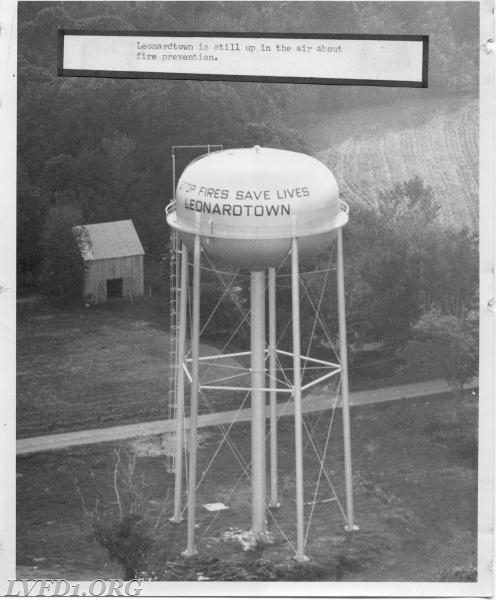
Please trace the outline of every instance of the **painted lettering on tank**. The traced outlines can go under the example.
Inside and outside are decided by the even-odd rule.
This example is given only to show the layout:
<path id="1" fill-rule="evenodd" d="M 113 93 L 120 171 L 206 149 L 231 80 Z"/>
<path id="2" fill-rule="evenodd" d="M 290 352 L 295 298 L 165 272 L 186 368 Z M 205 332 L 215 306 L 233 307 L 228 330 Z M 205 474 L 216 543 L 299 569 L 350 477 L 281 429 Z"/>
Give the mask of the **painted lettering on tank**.
<path id="1" fill-rule="evenodd" d="M 283 216 L 291 214 L 291 208 L 290 204 L 224 204 L 212 203 L 202 200 L 187 197 L 184 201 L 184 208 L 188 210 L 209 214 L 215 214 L 225 216 L 253 216 L 257 217 L 272 216 Z"/>
<path id="2" fill-rule="evenodd" d="M 237 190 L 235 195 L 235 199 L 239 201 L 244 200 L 256 201 L 263 200 L 270 200 L 271 198 L 270 190 Z"/>
<path id="3" fill-rule="evenodd" d="M 277 199 L 288 199 L 309 197 L 310 193 L 308 187 L 304 186 L 300 187 L 292 188 L 277 189 Z"/>
<path id="4" fill-rule="evenodd" d="M 203 196 L 208 198 L 219 199 L 223 199 L 225 200 L 229 198 L 229 190 L 225 189 L 216 188 L 208 187 L 201 186 L 198 191 L 198 195 Z"/>

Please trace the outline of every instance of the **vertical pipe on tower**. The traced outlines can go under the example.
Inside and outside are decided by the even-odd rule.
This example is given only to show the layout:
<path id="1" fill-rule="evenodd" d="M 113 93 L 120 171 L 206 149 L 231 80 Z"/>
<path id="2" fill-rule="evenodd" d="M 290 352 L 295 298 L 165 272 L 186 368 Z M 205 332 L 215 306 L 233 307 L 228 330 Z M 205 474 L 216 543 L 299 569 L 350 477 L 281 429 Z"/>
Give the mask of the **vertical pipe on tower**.
<path id="1" fill-rule="evenodd" d="M 193 287 L 192 294 L 193 298 L 192 315 L 191 350 L 192 356 L 190 414 L 189 447 L 189 483 L 187 537 L 187 549 L 182 553 L 186 558 L 197 554 L 195 543 L 195 519 L 197 455 L 197 426 L 199 383 L 199 345 L 200 323 L 200 237 L 196 234 L 194 242 Z"/>
<path id="2" fill-rule="evenodd" d="M 349 404 L 349 394 L 348 371 L 346 327 L 345 304 L 344 271 L 342 229 L 343 228 L 339 228 L 337 234 L 337 276 L 338 310 L 340 349 L 341 375 L 342 403 L 342 413 L 345 469 L 346 507 L 347 524 L 345 528 L 348 531 L 353 531 L 358 529 L 354 522 L 353 492 L 352 469 L 351 442 Z"/>
<path id="3" fill-rule="evenodd" d="M 265 271 L 252 271 L 250 277 L 251 323 L 251 407 L 252 414 L 251 433 L 252 496 L 252 531 L 257 538 L 264 535 L 266 530 L 265 519 L 266 484 L 266 464 L 265 423 L 265 376 Z"/>
<path id="4" fill-rule="evenodd" d="M 295 411 L 294 415 L 295 431 L 295 456 L 296 478 L 296 511 L 297 541 L 295 558 L 299 563 L 308 560 L 304 553 L 304 506 L 303 483 L 303 455 L 302 432 L 301 359 L 300 326 L 299 274 L 299 267 L 298 244 L 297 238 L 293 237 L 292 241 L 291 254 L 292 276 L 292 318 L 293 340 L 293 370 L 294 374 L 293 389 Z"/>
<path id="5" fill-rule="evenodd" d="M 172 181 L 173 199 L 175 202 L 176 198 L 176 164 L 175 159 L 176 159 L 174 151 L 174 147 L 173 146 L 172 153 Z"/>
<path id="6" fill-rule="evenodd" d="M 177 523 L 182 522 L 181 507 L 183 467 L 184 417 L 184 372 L 183 367 L 185 355 L 185 347 L 187 323 L 187 300 L 189 275 L 188 270 L 188 251 L 185 245 L 181 244 L 181 276 L 180 293 L 179 314 L 178 347 L 176 370 L 177 378 L 176 403 L 176 425 L 175 464 L 174 510 L 170 521 Z"/>
<path id="7" fill-rule="evenodd" d="M 277 508 L 281 505 L 278 500 L 278 465 L 277 442 L 277 393 L 275 389 L 277 386 L 276 371 L 277 373 L 276 322 L 276 272 L 275 268 L 268 268 L 268 295 L 269 317 L 269 387 L 271 388 L 270 395 L 270 502 L 269 506 L 272 508 Z"/>

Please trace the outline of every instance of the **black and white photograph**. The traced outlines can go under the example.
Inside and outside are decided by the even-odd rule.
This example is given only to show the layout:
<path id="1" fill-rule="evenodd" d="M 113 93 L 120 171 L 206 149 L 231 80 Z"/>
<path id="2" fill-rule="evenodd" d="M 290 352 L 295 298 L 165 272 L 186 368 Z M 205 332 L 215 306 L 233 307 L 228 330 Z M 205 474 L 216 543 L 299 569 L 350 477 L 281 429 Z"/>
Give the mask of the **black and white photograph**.
<path id="1" fill-rule="evenodd" d="M 490 1 L 204 1 L 20 1 L 7 3 L 1 12 L 3 111 L 5 170 L 0 310 L 9 348 L 1 371 L 4 401 L 6 514 L 2 590 L 11 595 L 53 594 L 191 596 L 489 596 L 493 594 L 495 289 L 494 272 L 494 16 Z"/>

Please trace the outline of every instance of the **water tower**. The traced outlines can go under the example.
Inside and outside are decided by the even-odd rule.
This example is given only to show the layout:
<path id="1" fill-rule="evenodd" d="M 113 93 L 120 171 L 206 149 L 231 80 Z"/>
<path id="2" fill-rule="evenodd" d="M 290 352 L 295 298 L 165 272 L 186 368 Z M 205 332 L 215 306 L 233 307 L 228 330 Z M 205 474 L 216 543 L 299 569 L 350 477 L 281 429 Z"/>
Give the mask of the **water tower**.
<path id="1" fill-rule="evenodd" d="M 184 375 L 185 339 L 188 315 L 186 296 L 189 284 L 188 255 L 193 255 L 191 338 L 191 382 L 189 451 L 188 538 L 184 556 L 195 556 L 195 521 L 197 446 L 197 427 L 199 384 L 200 283 L 200 264 L 203 257 L 218 268 L 230 267 L 250 271 L 251 342 L 249 351 L 250 361 L 251 428 L 251 531 L 257 537 L 266 534 L 266 394 L 270 394 L 270 504 L 277 505 L 277 434 L 275 424 L 276 392 L 275 361 L 276 269 L 290 255 L 291 265 L 293 379 L 289 391 L 294 398 L 296 491 L 296 561 L 304 561 L 304 525 L 301 364 L 299 276 L 300 260 L 312 261 L 336 240 L 340 363 L 330 374 L 340 371 L 341 380 L 346 494 L 346 530 L 355 530 L 353 505 L 343 265 L 342 228 L 348 221 L 348 208 L 340 199 L 337 183 L 331 171 L 315 158 L 299 153 L 256 146 L 252 148 L 224 150 L 207 154 L 189 164 L 179 179 L 174 202 L 167 207 L 167 223 L 179 233 L 181 240 L 181 271 L 177 368 L 177 456 L 174 518 L 178 520 L 181 489 L 184 404 Z M 266 286 L 268 290 L 268 370 L 266 366 Z"/>

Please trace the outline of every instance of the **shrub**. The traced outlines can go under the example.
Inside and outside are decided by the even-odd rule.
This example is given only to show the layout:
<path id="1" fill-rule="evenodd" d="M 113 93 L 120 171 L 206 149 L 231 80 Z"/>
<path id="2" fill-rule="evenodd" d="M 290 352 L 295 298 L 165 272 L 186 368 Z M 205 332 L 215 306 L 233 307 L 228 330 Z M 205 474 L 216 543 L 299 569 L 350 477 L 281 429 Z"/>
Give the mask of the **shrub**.
<path id="1" fill-rule="evenodd" d="M 413 327 L 414 339 L 409 341 L 405 346 L 404 355 L 407 370 L 428 377 L 444 379 L 451 387 L 455 395 L 455 402 L 460 398 L 464 384 L 477 375 L 478 359 L 478 342 L 477 331 L 478 325 L 475 313 L 471 312 L 461 316 L 450 314 L 444 314 L 437 308 L 424 313 Z"/>
<path id="2" fill-rule="evenodd" d="M 169 511 L 169 499 L 167 495 L 161 503 L 154 502 L 154 511 L 149 498 L 145 497 L 142 491 L 143 481 L 137 481 L 136 472 L 136 454 L 120 447 L 114 450 L 115 455 L 112 482 L 117 514 L 103 502 L 100 487 L 96 488 L 95 498 L 91 499 L 88 489 L 83 493 L 76 479 L 75 484 L 76 491 L 80 498 L 85 516 L 91 520 L 92 530 L 91 537 L 101 544 L 107 551 L 110 559 L 116 561 L 124 568 L 124 579 L 152 579 L 162 571 L 170 556 L 170 552 L 175 538 L 174 526 L 163 518 Z M 91 476 L 94 482 L 94 474 L 91 469 Z"/>
<path id="3" fill-rule="evenodd" d="M 153 573 L 159 565 L 165 563 L 167 559 L 167 546 L 163 544 L 158 544 L 156 539 L 152 537 L 150 529 L 143 516 L 135 514 L 128 514 L 121 520 L 115 521 L 108 525 L 104 525 L 99 519 L 94 525 L 94 538 L 107 550 L 110 559 L 115 560 L 124 567 L 124 578 L 127 580 L 139 578 L 143 573 Z"/>

